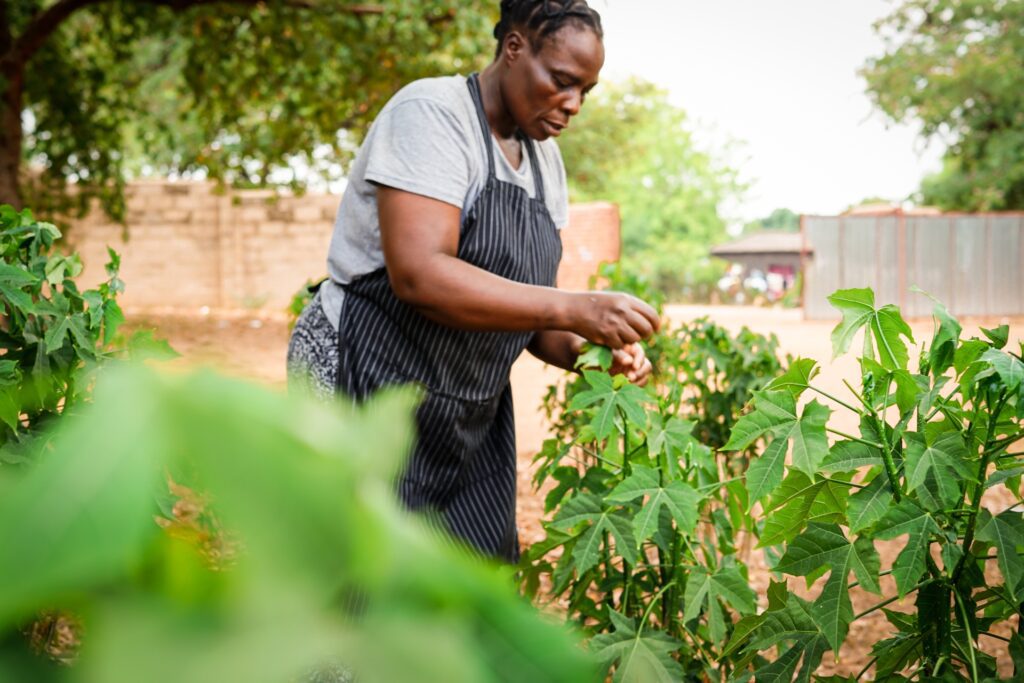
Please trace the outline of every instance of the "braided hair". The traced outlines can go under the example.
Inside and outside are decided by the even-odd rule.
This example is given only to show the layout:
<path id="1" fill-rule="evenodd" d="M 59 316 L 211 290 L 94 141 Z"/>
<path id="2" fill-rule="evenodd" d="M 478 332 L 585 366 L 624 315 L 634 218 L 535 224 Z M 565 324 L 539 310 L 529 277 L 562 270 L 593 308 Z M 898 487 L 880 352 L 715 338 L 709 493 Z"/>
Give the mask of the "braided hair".
<path id="1" fill-rule="evenodd" d="M 500 18 L 494 29 L 494 36 L 498 41 L 496 57 L 500 56 L 504 41 L 509 32 L 515 29 L 523 30 L 529 39 L 531 46 L 535 51 L 540 49 L 542 41 L 565 26 L 570 24 L 591 29 L 599 38 L 603 38 L 603 30 L 599 13 L 588 6 L 586 0 L 501 0 L 500 9 L 501 13 Z"/>

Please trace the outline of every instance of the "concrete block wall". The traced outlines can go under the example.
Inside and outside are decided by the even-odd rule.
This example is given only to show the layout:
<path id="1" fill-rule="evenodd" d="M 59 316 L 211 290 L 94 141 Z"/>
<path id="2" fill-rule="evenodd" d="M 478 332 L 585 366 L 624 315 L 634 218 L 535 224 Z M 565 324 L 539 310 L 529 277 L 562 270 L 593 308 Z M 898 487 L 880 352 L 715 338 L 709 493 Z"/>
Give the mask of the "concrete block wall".
<path id="1" fill-rule="evenodd" d="M 122 255 L 121 277 L 127 285 L 122 304 L 134 308 L 168 308 L 190 310 L 201 308 L 282 310 L 307 279 L 318 279 L 325 274 L 325 260 L 340 196 L 325 194 L 275 196 L 271 191 L 229 191 L 219 194 L 209 182 L 136 181 L 127 187 L 127 227 L 109 223 L 99 210 L 69 226 L 69 247 L 80 252 L 86 267 L 82 282 L 89 287 L 104 279 L 108 244 Z M 560 288 L 583 290 L 600 262 L 619 259 L 619 214 L 615 204 L 596 203 L 571 206 L 569 226 L 563 231 L 563 258 L 558 278 Z"/>

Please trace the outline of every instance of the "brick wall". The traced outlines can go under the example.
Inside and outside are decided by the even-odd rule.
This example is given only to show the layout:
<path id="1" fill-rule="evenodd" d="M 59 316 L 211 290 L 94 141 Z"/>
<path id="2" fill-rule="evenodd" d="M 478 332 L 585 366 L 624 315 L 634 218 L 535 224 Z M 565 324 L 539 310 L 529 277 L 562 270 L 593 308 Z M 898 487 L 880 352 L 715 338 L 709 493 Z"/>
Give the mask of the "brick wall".
<path id="1" fill-rule="evenodd" d="M 190 309 L 201 307 L 282 309 L 305 281 L 325 274 L 325 258 L 340 197 L 333 195 L 282 196 L 275 199 L 270 191 L 233 191 L 219 195 L 212 184 L 199 182 L 138 181 L 127 187 L 127 229 L 108 222 L 98 210 L 69 227 L 70 246 L 80 252 L 85 263 L 84 283 L 91 286 L 103 278 L 108 244 L 122 254 L 122 278 L 128 285 L 121 303 L 134 308 L 163 307 Z M 560 288 L 583 289 L 601 261 L 613 261 L 619 258 L 619 214 L 615 204 L 596 203 L 571 206 L 569 226 L 563 231 L 564 255 L 558 278 Z"/>

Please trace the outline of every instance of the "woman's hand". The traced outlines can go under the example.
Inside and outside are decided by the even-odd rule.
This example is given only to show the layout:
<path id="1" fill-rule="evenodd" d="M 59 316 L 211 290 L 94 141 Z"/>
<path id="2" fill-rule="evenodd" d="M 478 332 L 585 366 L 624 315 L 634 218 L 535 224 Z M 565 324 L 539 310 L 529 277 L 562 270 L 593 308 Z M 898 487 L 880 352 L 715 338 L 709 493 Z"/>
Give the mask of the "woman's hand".
<path id="1" fill-rule="evenodd" d="M 660 328 L 660 322 L 657 313 L 652 307 L 634 296 L 617 292 L 581 292 L 574 294 L 572 313 L 573 321 L 572 330 L 594 344 L 606 346 L 612 349 L 621 349 L 648 337 Z"/>
<path id="2" fill-rule="evenodd" d="M 639 344 L 633 343 L 622 348 L 612 350 L 612 364 L 608 372 L 613 375 L 624 374 L 630 382 L 640 386 L 645 386 L 649 380 L 653 369 L 650 361 L 646 356 L 644 350 Z"/>

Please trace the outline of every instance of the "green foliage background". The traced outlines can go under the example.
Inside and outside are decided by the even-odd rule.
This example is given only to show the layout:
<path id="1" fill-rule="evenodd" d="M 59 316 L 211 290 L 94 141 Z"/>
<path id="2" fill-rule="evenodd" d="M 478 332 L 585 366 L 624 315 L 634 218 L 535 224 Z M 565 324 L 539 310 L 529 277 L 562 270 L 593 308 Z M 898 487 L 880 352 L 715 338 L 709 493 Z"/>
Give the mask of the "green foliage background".
<path id="1" fill-rule="evenodd" d="M 924 137 L 949 143 L 942 172 L 924 179 L 917 200 L 949 210 L 980 211 L 1024 209 L 1024 3 L 1020 0 L 905 0 L 876 27 L 886 41 L 886 54 L 869 61 L 863 71 L 871 97 L 881 110 L 895 122 L 919 121 Z"/>
<path id="2" fill-rule="evenodd" d="M 339 175 L 368 125 L 390 95 L 415 78 L 478 68 L 490 54 L 497 4 L 484 0 L 383 0 L 370 4 L 345 0 L 240 2 L 100 0 L 66 18 L 26 65 L 24 103 L 30 125 L 26 131 L 24 159 L 35 161 L 44 172 L 25 189 L 25 200 L 41 211 L 69 204 L 63 189 L 68 178 L 79 182 L 73 204 L 82 209 L 89 197 L 97 196 L 114 216 L 123 214 L 123 183 L 126 175 L 147 166 L 158 175 L 200 172 L 239 185 L 289 184 L 301 189 L 302 177 L 270 175 L 296 161 L 329 178 Z M 7 28 L 16 38 L 43 9 L 39 0 L 13 0 L 7 3 Z"/>
<path id="3" fill-rule="evenodd" d="M 723 264 L 710 261 L 709 248 L 728 239 L 725 220 L 719 208 L 728 200 L 736 200 L 744 190 L 737 173 L 719 156 L 700 147 L 693 138 L 694 126 L 682 109 L 669 102 L 667 92 L 648 82 L 636 78 L 620 82 L 602 82 L 587 100 L 580 114 L 559 141 L 568 173 L 572 198 L 578 201 L 612 201 L 620 206 L 622 221 L 623 266 L 627 272 L 647 277 L 652 287 L 672 299 L 704 299 L 723 269 Z"/>

